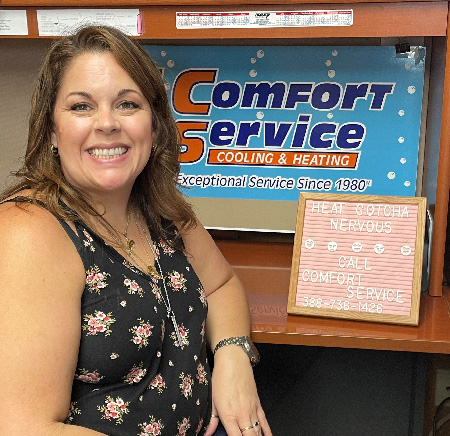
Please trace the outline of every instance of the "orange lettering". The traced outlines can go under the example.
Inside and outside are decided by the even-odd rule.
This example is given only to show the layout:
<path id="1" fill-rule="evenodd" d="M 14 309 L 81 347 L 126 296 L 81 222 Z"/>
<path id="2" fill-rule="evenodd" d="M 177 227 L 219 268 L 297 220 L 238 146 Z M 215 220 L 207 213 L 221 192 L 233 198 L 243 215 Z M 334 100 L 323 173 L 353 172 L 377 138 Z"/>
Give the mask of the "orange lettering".
<path id="1" fill-rule="evenodd" d="M 209 114 L 211 104 L 203 102 L 201 103 L 196 103 L 191 100 L 191 94 L 194 87 L 200 83 L 214 83 L 217 72 L 216 68 L 211 70 L 188 70 L 181 73 L 177 78 L 173 88 L 173 107 L 175 111 L 182 114 L 205 115 Z"/>
<path id="2" fill-rule="evenodd" d="M 180 153 L 179 160 L 182 163 L 193 163 L 198 161 L 202 158 L 205 151 L 205 146 L 204 139 L 200 136 L 186 136 L 186 133 L 194 131 L 200 131 L 204 132 L 208 130 L 209 122 L 184 121 L 178 121 L 177 126 L 182 139 L 183 139 L 183 144 L 186 149 Z"/>

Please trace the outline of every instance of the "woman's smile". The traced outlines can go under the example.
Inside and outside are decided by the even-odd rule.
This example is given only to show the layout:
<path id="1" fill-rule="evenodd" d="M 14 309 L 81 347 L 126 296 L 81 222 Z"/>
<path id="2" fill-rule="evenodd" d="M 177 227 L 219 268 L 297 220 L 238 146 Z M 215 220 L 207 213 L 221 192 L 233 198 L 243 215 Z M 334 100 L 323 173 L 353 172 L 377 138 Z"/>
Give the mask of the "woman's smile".
<path id="1" fill-rule="evenodd" d="M 122 156 L 127 152 L 128 148 L 126 147 L 104 148 L 97 147 L 99 148 L 95 148 L 88 150 L 88 152 L 91 156 L 96 158 L 99 159 L 104 159 L 109 160 Z"/>

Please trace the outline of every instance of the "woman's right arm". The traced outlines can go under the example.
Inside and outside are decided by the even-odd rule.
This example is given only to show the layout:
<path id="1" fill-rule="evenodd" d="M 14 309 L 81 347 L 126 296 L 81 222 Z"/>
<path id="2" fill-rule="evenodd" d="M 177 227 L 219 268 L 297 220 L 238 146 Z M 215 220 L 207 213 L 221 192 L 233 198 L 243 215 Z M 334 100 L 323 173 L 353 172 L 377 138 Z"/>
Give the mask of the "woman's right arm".
<path id="1" fill-rule="evenodd" d="M 101 434 L 84 428 L 64 424 L 69 409 L 72 384 L 76 366 L 80 337 L 80 300 L 85 281 L 84 267 L 72 242 L 55 218 L 47 211 L 37 206 L 28 204 L 16 206 L 12 203 L 0 205 L 0 276 L 2 281 L 0 291 L 0 436 L 20 435 L 25 436 L 92 436 Z"/>

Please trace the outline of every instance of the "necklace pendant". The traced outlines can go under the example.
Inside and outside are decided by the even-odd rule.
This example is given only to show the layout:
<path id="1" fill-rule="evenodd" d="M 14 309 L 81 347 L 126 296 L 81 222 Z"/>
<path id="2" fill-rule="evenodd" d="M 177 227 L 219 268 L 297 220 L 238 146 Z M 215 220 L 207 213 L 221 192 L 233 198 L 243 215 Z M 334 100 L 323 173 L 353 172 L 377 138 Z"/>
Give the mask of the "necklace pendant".
<path id="1" fill-rule="evenodd" d="M 174 329 L 177 341 L 177 346 L 180 347 L 183 345 L 183 340 L 180 333 L 178 325 L 176 320 L 175 315 L 173 311 L 169 311 L 167 315 L 171 320 L 174 327 Z"/>
<path id="2" fill-rule="evenodd" d="M 147 267 L 147 271 L 149 275 L 157 279 L 161 279 L 162 277 L 158 272 L 155 266 L 153 265 L 148 265 Z"/>
<path id="3" fill-rule="evenodd" d="M 131 239 L 126 238 L 126 245 L 128 252 L 129 255 L 131 255 L 134 247 L 135 245 L 135 241 Z"/>

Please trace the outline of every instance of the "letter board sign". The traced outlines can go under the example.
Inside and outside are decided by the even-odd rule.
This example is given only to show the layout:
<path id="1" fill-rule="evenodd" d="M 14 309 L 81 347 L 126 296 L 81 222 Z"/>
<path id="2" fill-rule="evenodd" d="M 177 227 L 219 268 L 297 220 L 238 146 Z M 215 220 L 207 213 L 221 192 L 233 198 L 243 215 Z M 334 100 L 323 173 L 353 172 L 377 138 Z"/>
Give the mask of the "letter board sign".
<path id="1" fill-rule="evenodd" d="M 380 322 L 418 325 L 426 203 L 424 197 L 401 197 L 335 194 L 301 193 L 299 202 L 287 313 Z"/>

